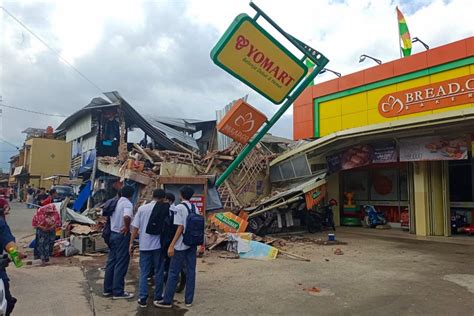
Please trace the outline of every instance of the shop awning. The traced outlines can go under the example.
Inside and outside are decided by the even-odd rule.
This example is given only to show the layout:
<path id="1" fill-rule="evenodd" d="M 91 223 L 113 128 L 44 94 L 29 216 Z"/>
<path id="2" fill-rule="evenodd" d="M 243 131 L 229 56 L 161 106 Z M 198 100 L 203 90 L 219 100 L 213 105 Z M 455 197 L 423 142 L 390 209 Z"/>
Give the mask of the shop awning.
<path id="1" fill-rule="evenodd" d="M 269 166 L 273 166 L 295 156 L 312 152 L 317 152 L 318 156 L 322 156 L 341 149 L 345 147 L 363 142 L 368 142 L 379 139 L 397 139 L 405 137 L 416 136 L 441 135 L 453 133 L 474 133 L 474 108 L 439 113 L 418 117 L 398 120 L 385 123 L 371 125 L 340 131 L 326 136 L 313 141 L 288 152 L 278 157 L 271 162 Z"/>
<path id="2" fill-rule="evenodd" d="M 288 185 L 288 189 L 273 196 L 263 201 L 259 204 L 257 206 L 246 208 L 245 211 L 250 212 L 257 211 L 259 215 L 264 212 L 269 211 L 275 208 L 295 202 L 299 200 L 303 200 L 302 195 L 325 184 L 326 182 L 326 173 L 324 172 L 313 176 L 300 182 Z M 256 216 L 253 212 L 250 216 Z"/>

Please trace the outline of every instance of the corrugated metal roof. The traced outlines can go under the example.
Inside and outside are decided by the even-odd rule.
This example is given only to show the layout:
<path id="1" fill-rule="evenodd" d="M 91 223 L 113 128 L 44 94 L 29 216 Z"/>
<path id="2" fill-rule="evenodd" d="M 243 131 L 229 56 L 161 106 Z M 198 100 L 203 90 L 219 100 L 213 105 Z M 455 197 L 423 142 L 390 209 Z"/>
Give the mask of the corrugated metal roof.
<path id="1" fill-rule="evenodd" d="M 195 139 L 192 137 L 188 135 L 183 132 L 176 130 L 164 124 L 149 116 L 145 115 L 144 117 L 152 126 L 161 131 L 169 138 L 176 141 L 184 144 L 196 149 L 199 149 L 198 145 Z"/>
<path id="2" fill-rule="evenodd" d="M 124 99 L 120 95 L 117 91 L 110 92 L 104 93 L 112 102 L 120 104 L 123 111 L 126 117 L 132 121 L 149 136 L 155 141 L 155 143 L 166 149 L 174 150 L 178 149 L 175 143 L 169 138 L 161 131 L 154 127 L 142 116 Z"/>
<path id="3" fill-rule="evenodd" d="M 154 121 L 156 121 L 176 129 L 183 130 L 191 133 L 195 132 L 199 130 L 201 125 L 208 123 L 216 122 L 216 120 L 207 120 L 189 119 L 177 118 L 161 116 L 148 116 Z"/>
<path id="4" fill-rule="evenodd" d="M 118 106 L 119 103 L 112 103 L 100 97 L 95 97 L 97 98 L 92 99 L 90 103 L 84 107 L 74 113 L 65 119 L 56 129 L 57 131 L 61 131 L 66 129 L 70 126 L 74 124 L 77 120 L 94 109 L 98 109 L 103 108 Z"/>
<path id="5" fill-rule="evenodd" d="M 120 106 L 124 112 L 126 119 L 131 121 L 141 129 L 154 140 L 156 144 L 163 148 L 171 150 L 179 150 L 175 142 L 168 138 L 166 134 L 153 126 L 130 105 L 117 91 L 103 93 L 111 101 L 108 101 L 100 97 L 94 98 L 90 103 L 67 118 L 58 126 L 57 130 L 59 131 L 64 130 L 73 125 L 79 119 L 93 110 L 106 108 Z"/>

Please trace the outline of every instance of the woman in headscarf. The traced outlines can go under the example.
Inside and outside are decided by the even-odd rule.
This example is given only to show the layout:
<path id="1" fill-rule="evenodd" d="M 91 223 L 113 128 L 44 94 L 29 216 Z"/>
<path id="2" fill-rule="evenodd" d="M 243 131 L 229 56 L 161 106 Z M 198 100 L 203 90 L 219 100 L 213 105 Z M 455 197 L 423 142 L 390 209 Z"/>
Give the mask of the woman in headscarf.
<path id="1" fill-rule="evenodd" d="M 49 262 L 49 258 L 53 248 L 56 235 L 55 230 L 61 226 L 61 221 L 60 216 L 57 210 L 55 205 L 51 203 L 42 207 L 38 209 L 33 217 L 32 226 L 37 230 L 36 234 L 36 238 L 35 253 L 37 253 L 42 261 L 43 265 Z"/>

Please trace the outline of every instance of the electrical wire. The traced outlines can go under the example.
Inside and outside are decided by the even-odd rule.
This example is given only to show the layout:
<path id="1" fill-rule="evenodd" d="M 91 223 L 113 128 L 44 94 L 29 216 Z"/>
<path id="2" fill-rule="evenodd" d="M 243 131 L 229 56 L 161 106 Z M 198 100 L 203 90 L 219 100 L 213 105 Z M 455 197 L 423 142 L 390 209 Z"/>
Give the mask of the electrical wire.
<path id="1" fill-rule="evenodd" d="M 18 107 L 4 104 L 5 103 L 0 103 L 0 106 L 3 107 L 18 110 L 31 113 L 48 116 L 63 117 L 67 117 L 67 115 L 55 114 L 41 112 Z"/>
<path id="2" fill-rule="evenodd" d="M 74 66 L 67 60 L 56 50 L 53 48 L 48 44 L 39 36 L 31 30 L 31 29 L 15 16 L 2 6 L 0 6 L 2 10 L 19 24 L 27 31 L 43 44 L 46 47 L 55 54 L 65 63 L 90 84 L 96 88 L 102 95 L 103 91 L 97 84 L 96 84 L 78 69 Z"/>
<path id="3" fill-rule="evenodd" d="M 0 142 L 3 142 L 14 147 L 18 150 L 20 149 L 19 147 L 8 141 L 1 137 L 0 138 Z"/>

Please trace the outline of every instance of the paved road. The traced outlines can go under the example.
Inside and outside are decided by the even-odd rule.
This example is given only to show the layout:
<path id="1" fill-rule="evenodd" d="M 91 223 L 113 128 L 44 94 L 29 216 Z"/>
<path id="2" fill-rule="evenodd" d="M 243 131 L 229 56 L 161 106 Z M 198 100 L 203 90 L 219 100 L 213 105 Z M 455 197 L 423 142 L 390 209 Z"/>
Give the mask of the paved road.
<path id="1" fill-rule="evenodd" d="M 9 268 L 13 293 L 20 299 L 15 315 L 210 315 L 340 315 L 474 315 L 474 273 L 473 266 L 474 250 L 473 246 L 396 238 L 359 235 L 338 230 L 336 234 L 338 239 L 349 243 L 340 247 L 345 255 L 335 255 L 333 246 L 317 245 L 310 241 L 287 244 L 287 250 L 310 258 L 311 262 L 298 261 L 279 256 L 276 260 L 264 261 L 239 259 L 235 260 L 219 258 L 220 251 L 208 252 L 205 257 L 198 260 L 196 293 L 194 305 L 191 309 L 183 308 L 183 294 L 175 296 L 178 307 L 168 311 L 159 310 L 150 305 L 146 308 L 139 308 L 135 301 L 115 301 L 101 297 L 104 275 L 100 269 L 106 258 L 81 257 L 81 264 L 78 258 L 56 260 L 56 265 L 43 268 L 29 267 L 22 269 Z M 32 211 L 15 205 L 9 220 L 16 235 L 29 234 Z M 136 293 L 138 270 L 134 259 L 127 276 L 126 289 Z M 318 287 L 319 292 L 308 292 L 303 289 Z M 311 239 L 324 238 L 323 234 L 311 235 Z"/>
<path id="2" fill-rule="evenodd" d="M 12 208 L 10 216 L 8 218 L 8 222 L 11 229 L 17 239 L 21 239 L 26 236 L 34 234 L 34 230 L 32 228 L 31 223 L 32 217 L 36 209 L 27 209 L 25 203 L 12 202 L 10 205 Z"/>
<path id="3" fill-rule="evenodd" d="M 11 289 L 13 294 L 18 300 L 13 315 L 74 315 L 93 315 L 92 309 L 88 299 L 89 295 L 89 291 L 88 284 L 80 265 L 72 263 L 66 257 L 59 260 L 54 260 L 55 264 L 47 267 L 27 266 L 17 269 L 11 266 L 7 269 L 11 280 Z M 27 209 L 24 204 L 16 203 L 12 203 L 12 210 L 10 215 L 7 220 L 14 235 L 20 243 L 30 241 L 34 232 L 31 227 L 31 219 L 35 209 Z"/>

